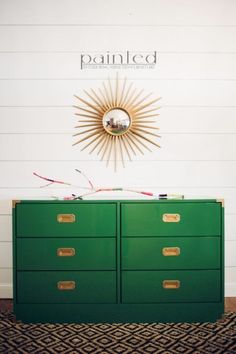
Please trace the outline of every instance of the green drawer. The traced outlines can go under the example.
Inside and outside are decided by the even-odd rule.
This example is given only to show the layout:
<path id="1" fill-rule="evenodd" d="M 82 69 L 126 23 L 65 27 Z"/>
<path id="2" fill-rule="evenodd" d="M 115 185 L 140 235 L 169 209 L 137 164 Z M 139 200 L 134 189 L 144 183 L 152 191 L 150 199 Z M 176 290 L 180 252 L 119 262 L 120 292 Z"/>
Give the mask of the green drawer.
<path id="1" fill-rule="evenodd" d="M 116 270 L 116 238 L 50 238 L 17 238 L 17 269 L 20 270 Z"/>
<path id="2" fill-rule="evenodd" d="M 158 202 L 156 203 L 123 203 L 121 211 L 122 223 L 122 235 L 125 236 L 202 236 L 217 236 L 221 235 L 221 203 L 209 202 L 201 203 L 187 202 L 182 204 L 173 202 L 165 203 Z"/>
<path id="3" fill-rule="evenodd" d="M 166 238 L 158 237 L 143 237 L 137 238 L 134 237 L 130 238 L 122 238 L 122 269 L 127 270 L 142 270 L 147 269 L 151 270 L 168 269 L 215 269 L 220 268 L 220 245 L 221 239 L 218 237 L 193 237 L 189 238 L 185 237 L 170 237 Z"/>
<path id="4" fill-rule="evenodd" d="M 116 236 L 116 204 L 108 203 L 71 204 L 62 203 L 49 203 L 26 203 L 28 204 L 20 203 L 16 204 L 16 235 L 19 237 L 76 237 L 80 236 L 85 237 L 91 237 L 95 236 L 102 237 L 112 237 Z"/>
<path id="5" fill-rule="evenodd" d="M 182 270 L 178 271 L 122 271 L 122 303 L 139 303 L 178 302 L 217 302 L 221 301 L 220 271 L 214 270 L 201 270 L 185 271 Z"/>
<path id="6" fill-rule="evenodd" d="M 37 271 L 32 272 L 28 271 L 19 271 L 17 274 L 17 302 L 20 303 L 83 303 L 116 303 L 116 273 L 113 271 L 82 271 L 78 272 L 72 271 L 65 272 L 61 271 L 57 272 Z"/>

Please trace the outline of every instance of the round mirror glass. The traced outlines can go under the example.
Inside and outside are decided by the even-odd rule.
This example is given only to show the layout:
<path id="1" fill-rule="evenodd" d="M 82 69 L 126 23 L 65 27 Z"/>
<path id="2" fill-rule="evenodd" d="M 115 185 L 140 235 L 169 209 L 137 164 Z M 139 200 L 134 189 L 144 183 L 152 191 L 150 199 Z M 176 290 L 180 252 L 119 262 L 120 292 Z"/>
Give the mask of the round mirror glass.
<path id="1" fill-rule="evenodd" d="M 105 113 L 103 117 L 103 125 L 106 131 L 113 135 L 121 135 L 125 133 L 129 128 L 131 123 L 131 119 L 128 113 L 128 112 L 123 109 L 119 108 L 113 108 Z"/>

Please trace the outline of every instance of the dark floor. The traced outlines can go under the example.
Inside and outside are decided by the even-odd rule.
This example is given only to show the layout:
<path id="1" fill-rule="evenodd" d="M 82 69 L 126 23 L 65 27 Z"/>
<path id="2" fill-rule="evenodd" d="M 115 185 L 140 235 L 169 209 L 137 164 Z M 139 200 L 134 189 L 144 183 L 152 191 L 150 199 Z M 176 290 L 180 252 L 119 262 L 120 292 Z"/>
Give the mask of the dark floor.
<path id="1" fill-rule="evenodd" d="M 13 306 L 12 305 L 12 299 L 0 299 L 0 312 L 4 312 L 8 310 L 10 310 L 11 311 Z"/>

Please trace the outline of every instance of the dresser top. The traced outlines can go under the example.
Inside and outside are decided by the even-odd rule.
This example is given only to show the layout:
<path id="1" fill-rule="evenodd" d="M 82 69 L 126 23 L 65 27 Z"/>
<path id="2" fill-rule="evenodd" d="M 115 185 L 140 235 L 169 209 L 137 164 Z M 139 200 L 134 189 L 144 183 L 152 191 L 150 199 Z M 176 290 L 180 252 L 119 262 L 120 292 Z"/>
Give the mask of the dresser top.
<path id="1" fill-rule="evenodd" d="M 144 203 L 149 204 L 154 203 L 182 203 L 220 203 L 224 204 L 224 199 L 149 199 L 95 199 L 73 200 L 65 200 L 61 199 L 57 200 L 45 199 L 46 200 L 38 199 L 40 200 L 34 199 L 29 200 L 27 199 L 23 199 L 21 200 L 14 200 L 12 201 L 13 207 L 16 203 L 43 204 L 56 204 L 60 203 L 73 204 L 92 203 L 96 203 L 101 204 L 106 203 Z"/>

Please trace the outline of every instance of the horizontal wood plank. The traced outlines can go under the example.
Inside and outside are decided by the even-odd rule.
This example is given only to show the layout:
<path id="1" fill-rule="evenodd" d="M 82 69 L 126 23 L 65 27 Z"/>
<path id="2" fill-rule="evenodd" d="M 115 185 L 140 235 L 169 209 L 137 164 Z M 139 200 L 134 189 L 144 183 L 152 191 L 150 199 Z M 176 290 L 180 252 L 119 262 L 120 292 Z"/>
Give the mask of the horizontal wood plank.
<path id="1" fill-rule="evenodd" d="M 100 80 L 7 80 L 0 80 L 0 89 L 2 93 L 0 97 L 0 106 L 72 106 L 78 104 L 78 100 L 73 96 L 76 95 L 85 98 L 85 94 L 82 90 L 92 88 L 96 90 L 102 87 L 102 81 Z M 206 106 L 235 106 L 236 96 L 236 81 L 202 80 L 204 81 L 186 80 L 138 80 L 134 86 L 137 90 L 144 89 L 145 95 L 154 92 L 149 100 L 159 97 L 163 98 L 159 101 L 161 106 L 183 105 Z"/>
<path id="2" fill-rule="evenodd" d="M 225 198 L 226 273 L 226 296 L 236 295 L 236 266 L 235 259 L 236 235 L 235 217 L 236 213 L 236 161 L 235 157 L 236 69 L 235 63 L 236 55 L 236 2 L 229 0 L 202 0 L 196 1 L 148 0 L 144 3 L 131 0 L 118 2 L 114 0 L 96 0 L 91 3 L 80 0 L 59 1 L 55 0 L 2 0 L 0 7 L 0 115 L 1 119 L 0 150 L 0 294 L 12 294 L 11 199 L 42 199 L 83 193 L 88 191 L 79 187 L 88 186 L 88 182 L 75 172 L 75 168 L 82 170 L 98 187 L 124 187 L 160 193 L 184 194 L 185 198 Z M 162 147 L 144 155 L 138 154 L 132 163 L 126 162 L 126 169 L 120 167 L 116 174 L 111 166 L 106 169 L 105 162 L 99 162 L 96 154 L 89 155 L 87 151 L 80 152 L 80 146 L 72 147 L 77 119 L 73 105 L 77 104 L 74 94 L 84 97 L 83 89 L 100 88 L 109 75 L 114 83 L 117 69 L 121 77 L 127 76 L 137 89 L 144 89 L 146 94 L 153 91 L 153 96 L 161 96 L 161 109 L 157 122 L 162 138 L 158 139 Z M 157 52 L 157 63 L 152 69 L 125 66 L 122 70 L 109 66 L 105 69 L 81 67 L 81 60 L 92 62 L 94 57 L 104 54 L 111 59 L 113 54 L 123 55 L 127 52 Z M 89 196 L 90 199 L 142 198 L 138 193 L 124 192 L 105 192 Z M 31 174 L 35 171 L 45 176 L 73 183 L 72 187 L 57 185 L 46 188 L 39 188 L 45 183 Z"/>
<path id="3" fill-rule="evenodd" d="M 157 119 L 157 124 L 160 128 L 160 133 L 207 133 L 211 134 L 216 133 L 236 133 L 236 125 L 235 121 L 236 107 L 187 107 L 173 107 L 163 106 L 159 112 L 160 114 Z M 73 134 L 75 126 L 80 118 L 74 114 L 78 111 L 72 107 L 0 107 L 1 125 L 1 133 L 18 133 L 30 134 L 39 133 L 54 133 Z"/>
<path id="4" fill-rule="evenodd" d="M 236 267 L 236 259 L 235 255 L 236 245 L 236 241 L 226 241 L 225 244 L 225 266 L 228 267 Z"/>
<path id="5" fill-rule="evenodd" d="M 0 269 L 3 268 L 12 268 L 12 242 L 0 242 Z"/>
<path id="6" fill-rule="evenodd" d="M 86 134 L 75 136 L 71 135 L 84 131 L 84 129 L 71 129 L 71 134 L 2 134 L 0 142 L 0 158 L 2 161 L 11 160 L 35 160 L 49 160 L 60 161 L 65 160 L 94 161 L 100 160 L 96 153 L 89 154 L 96 141 L 88 149 L 80 150 L 89 143 L 92 139 L 87 140 L 80 144 L 73 146 L 74 143 L 87 136 Z M 163 160 L 190 161 L 219 161 L 235 160 L 235 134 L 180 134 L 167 134 L 161 135 L 161 138 L 154 137 L 147 135 L 147 137 L 161 146 L 160 150 L 151 144 L 147 144 L 152 151 L 150 152 L 140 146 L 145 155 L 143 155 L 136 149 L 136 155 L 132 154 L 134 160 L 146 162 L 147 161 Z M 117 154 L 118 160 L 122 160 L 120 154 Z M 16 145 L 17 149 L 12 149 L 12 145 Z M 125 156 L 125 160 L 128 160 L 128 156 Z M 162 133 L 157 131 L 157 135 Z"/>
<path id="7" fill-rule="evenodd" d="M 132 51 L 145 51 L 156 50 L 159 52 L 218 52 L 236 52 L 236 47 L 235 37 L 236 33 L 236 27 L 226 26 L 219 27 L 215 26 L 211 27 L 191 26 L 186 27 L 182 26 L 161 26 L 157 27 L 147 26 L 124 26 L 100 26 L 88 25 L 84 27 L 70 26 L 26 26 L 0 26 L 0 51 L 71 51 L 78 51 L 83 53 L 88 51 L 99 52 L 113 51 L 117 52 L 129 50 Z"/>
<path id="8" fill-rule="evenodd" d="M 114 25 L 119 24 L 127 24 L 131 25 L 138 24 L 154 25 L 158 24 L 163 25 L 170 24 L 183 25 L 190 25 L 194 24 L 203 25 L 221 25 L 236 24 L 234 16 L 236 9 L 234 1 L 208 0 L 190 1 L 180 0 L 176 1 L 166 0 L 148 0 L 144 3 L 133 0 L 129 0 L 118 2 L 114 0 L 96 0 L 91 3 L 80 0 L 67 0 L 66 2 L 54 0 L 48 0 L 34 1 L 32 7 L 32 0 L 21 0 L 20 2 L 12 0 L 2 0 L 3 11 L 0 12 L 0 24 L 38 24 L 68 24 L 72 23 L 77 24 L 110 24 Z M 180 16 L 175 16 L 181 10 Z"/>
<path id="9" fill-rule="evenodd" d="M 208 187 L 235 188 L 236 175 L 235 162 L 229 161 L 224 162 L 212 161 L 139 161 L 127 162 L 126 169 L 120 168 L 115 174 L 112 167 L 105 169 L 106 163 L 98 161 L 86 161 L 77 160 L 73 161 L 32 161 L 28 162 L 20 161 L 11 161 L 1 162 L 1 179 L 2 195 L 5 194 L 4 188 L 37 188 L 46 183 L 33 175 L 33 171 L 48 177 L 62 180 L 77 185 L 88 186 L 88 184 L 74 169 L 80 169 L 93 180 L 95 185 L 100 186 L 129 186 L 133 188 L 146 185 L 150 188 L 154 186 L 160 190 L 174 186 L 177 188 L 195 188 Z M 218 195 L 222 196 L 219 189 Z"/>
<path id="10" fill-rule="evenodd" d="M 113 66 L 107 66 L 107 69 L 94 70 L 94 67 L 81 70 L 81 60 L 89 65 L 93 64 L 93 57 L 91 54 L 71 53 L 23 53 L 16 52 L 12 53 L 0 53 L 0 79 L 76 79 L 105 79 L 109 73 L 109 69 Z M 130 79 L 192 79 L 236 79 L 236 68 L 235 63 L 236 57 L 236 53 L 161 53 L 157 52 L 156 61 L 157 63 L 153 69 L 148 69 L 141 65 L 142 69 L 138 70 L 139 65 L 132 67 L 121 72 L 122 75 L 126 75 Z M 119 65 L 127 55 L 122 52 L 123 58 L 121 58 L 120 54 L 116 54 L 116 61 Z M 145 56 L 149 55 L 152 63 L 154 60 L 154 55 L 152 51 L 141 55 Z"/>
<path id="11" fill-rule="evenodd" d="M 12 240 L 12 219 L 11 215 L 1 215 L 0 213 L 0 241 L 9 242 L 13 241 Z"/>
<path id="12" fill-rule="evenodd" d="M 6 284 L 11 284 L 12 282 L 12 268 L 5 269 L 4 267 L 4 269 L 0 269 L 0 275 L 1 283 Z"/>

